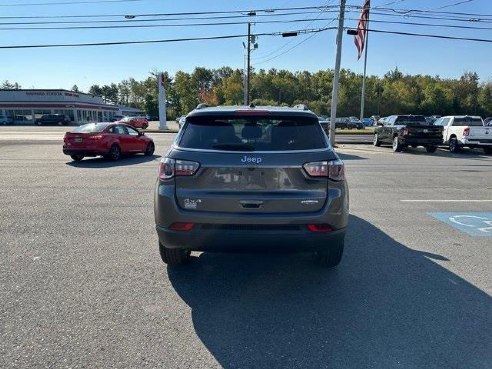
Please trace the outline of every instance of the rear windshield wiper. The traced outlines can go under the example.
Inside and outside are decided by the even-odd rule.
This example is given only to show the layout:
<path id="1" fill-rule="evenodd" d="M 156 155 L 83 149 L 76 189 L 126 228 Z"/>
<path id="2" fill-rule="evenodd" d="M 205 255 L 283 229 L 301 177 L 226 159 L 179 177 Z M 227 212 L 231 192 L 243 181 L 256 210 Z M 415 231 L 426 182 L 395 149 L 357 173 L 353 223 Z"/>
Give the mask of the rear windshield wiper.
<path id="1" fill-rule="evenodd" d="M 211 148 L 221 150 L 240 151 L 254 151 L 254 146 L 250 144 L 244 143 L 223 143 L 219 144 L 213 144 Z"/>

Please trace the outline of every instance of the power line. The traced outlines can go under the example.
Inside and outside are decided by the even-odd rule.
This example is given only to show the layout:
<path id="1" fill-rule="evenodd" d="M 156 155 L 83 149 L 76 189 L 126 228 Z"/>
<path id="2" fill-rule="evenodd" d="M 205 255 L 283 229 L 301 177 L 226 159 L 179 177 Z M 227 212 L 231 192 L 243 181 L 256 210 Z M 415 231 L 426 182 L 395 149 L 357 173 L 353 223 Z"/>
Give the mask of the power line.
<path id="1" fill-rule="evenodd" d="M 99 42 L 95 43 L 54 44 L 28 45 L 18 45 L 0 46 L 0 49 L 12 49 L 45 48 L 70 47 L 110 46 L 121 45 L 141 44 L 162 43 L 167 43 L 193 41 L 214 40 L 241 38 L 247 37 L 243 34 L 238 34 L 236 35 L 230 35 L 203 37 L 154 40 L 132 41 Z M 439 35 L 384 30 L 372 29 L 368 29 L 369 32 L 410 36 L 423 37 L 442 39 L 481 42 L 488 43 L 492 43 L 492 39 L 473 38 Z M 304 29 L 289 32 L 300 34 L 317 33 L 337 29 L 337 27 L 323 27 L 325 28 L 311 29 Z M 271 33 L 258 33 L 254 36 L 280 36 L 285 32 L 273 32 Z"/>
<path id="2" fill-rule="evenodd" d="M 33 6 L 40 6 L 63 5 L 69 5 L 86 4 L 109 3 L 135 2 L 139 2 L 144 0 L 98 0 L 97 2 L 89 1 L 73 1 L 71 2 L 67 1 L 63 2 L 41 3 L 35 3 L 13 4 L 0 4 L 0 7 L 10 7 Z"/>
<path id="3" fill-rule="evenodd" d="M 118 23 L 143 23 L 162 21 L 185 21 L 189 22 L 191 20 L 209 20 L 232 19 L 242 19 L 240 18 L 248 19 L 251 23 L 251 17 L 247 15 L 235 15 L 233 16 L 208 16 L 188 17 L 166 18 L 136 19 L 126 20 L 128 19 L 110 20 L 100 20 L 78 21 L 46 21 L 24 22 L 0 22 L 0 25 L 26 25 L 59 24 L 95 24 Z M 272 18 L 270 17 L 298 16 L 310 14 L 324 14 L 318 12 L 309 11 L 305 12 L 290 12 L 288 13 L 267 15 L 265 14 L 256 16 L 258 17 L 265 17 Z M 328 11 L 325 13 L 336 12 L 334 11 Z"/>
<path id="4" fill-rule="evenodd" d="M 408 36 L 425 37 L 441 39 L 455 40 L 472 41 L 477 42 L 492 43 L 492 39 L 470 38 L 467 37 L 449 36 L 442 35 L 424 34 L 407 32 L 395 31 L 380 30 L 374 29 L 367 29 L 367 31 L 372 32 L 389 34 L 404 35 Z"/>
<path id="5" fill-rule="evenodd" d="M 442 9 L 452 7 L 466 3 L 468 3 L 473 1 L 475 0 L 464 0 L 462 1 L 456 2 L 456 3 L 444 6 L 439 7 L 435 9 Z"/>
<path id="6" fill-rule="evenodd" d="M 256 65 L 265 63 L 269 61 L 273 60 L 289 52 L 295 48 L 299 46 L 310 39 L 317 35 L 319 33 L 313 33 L 290 48 L 283 52 L 277 55 L 265 60 L 259 62 L 255 62 Z M 337 19 L 333 19 L 330 23 L 326 25 L 326 27 L 334 21 L 338 19 L 336 18 Z M 336 29 L 336 27 L 331 27 L 331 29 Z"/>
<path id="7" fill-rule="evenodd" d="M 106 14 L 84 15 L 65 15 L 43 16 L 0 16 L 0 18 L 19 19 L 46 19 L 69 18 L 90 18 L 113 17 L 119 17 L 121 18 L 130 15 L 134 17 L 170 16 L 185 16 L 202 15 L 225 14 L 241 14 L 247 16 L 250 12 L 274 14 L 279 11 L 300 10 L 322 10 L 326 8 L 335 8 L 335 6 L 305 6 L 301 7 L 270 8 L 257 9 L 216 11 L 190 12 L 157 13 L 127 14 Z M 258 17 L 263 14 L 257 14 Z M 131 0 L 134 1 L 138 0 Z"/>
<path id="8" fill-rule="evenodd" d="M 0 46 L 0 49 L 22 49 L 45 48 L 74 47 L 104 46 L 126 45 L 137 44 L 166 43 L 192 41 L 215 40 L 239 38 L 247 36 L 243 34 L 233 35 L 213 36 L 207 37 L 185 38 L 154 40 L 132 41 L 99 42 L 95 43 L 85 43 L 63 44 L 52 44 L 30 45 L 18 45 Z M 299 34 L 310 33 L 317 33 L 329 30 L 335 29 L 335 27 L 328 27 L 330 28 L 307 29 L 292 31 Z M 270 33 L 260 33 L 254 35 L 256 36 L 281 36 L 283 32 L 274 32 Z"/>
<path id="9" fill-rule="evenodd" d="M 285 48 L 295 40 L 293 38 L 280 47 L 263 55 L 263 56 L 260 55 L 253 59 L 256 60 L 261 60 L 275 54 Z M 319 17 L 324 13 L 321 13 L 307 25 L 305 26 L 307 27 L 311 26 L 312 23 L 319 20 Z M 326 0 L 325 6 L 328 6 L 329 2 L 333 0 Z M 338 13 L 338 9 L 334 11 Z"/>

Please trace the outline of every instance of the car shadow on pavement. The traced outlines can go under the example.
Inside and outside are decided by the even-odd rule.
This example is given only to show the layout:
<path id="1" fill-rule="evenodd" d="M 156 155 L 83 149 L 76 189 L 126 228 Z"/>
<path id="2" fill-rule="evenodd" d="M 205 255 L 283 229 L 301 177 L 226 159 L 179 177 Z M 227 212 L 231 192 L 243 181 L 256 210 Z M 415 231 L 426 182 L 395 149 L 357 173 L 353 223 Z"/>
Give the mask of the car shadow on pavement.
<path id="1" fill-rule="evenodd" d="M 367 158 L 355 155 L 352 155 L 344 153 L 337 152 L 337 154 L 340 158 L 342 161 L 351 160 L 366 160 Z"/>
<path id="2" fill-rule="evenodd" d="M 346 252 L 340 266 L 332 270 L 324 270 L 311 263 L 310 257 L 303 254 L 271 255 L 197 253 L 188 266 L 181 268 L 168 268 L 168 276 L 175 290 L 191 309 L 195 333 L 223 368 L 489 368 L 492 361 L 492 298 L 478 288 L 434 262 L 434 258 L 445 264 L 446 257 L 409 249 L 363 219 L 352 215 L 346 241 Z"/>
<path id="3" fill-rule="evenodd" d="M 464 159 L 470 159 L 487 160 L 487 158 L 492 156 L 484 153 L 482 149 L 471 149 L 465 148 L 461 150 L 457 153 L 452 153 L 447 149 L 443 148 L 439 148 L 433 153 L 427 153 L 425 149 L 421 147 L 414 148 L 408 147 L 410 148 L 405 148 L 402 152 L 403 154 L 424 155 L 444 157 L 449 157 L 455 159 L 463 158 Z"/>
<path id="4" fill-rule="evenodd" d="M 116 161 L 112 161 L 108 159 L 102 157 L 90 158 L 85 158 L 81 161 L 78 162 L 74 161 L 70 161 L 65 164 L 74 167 L 78 167 L 91 169 L 111 168 L 121 166 L 126 166 L 139 164 L 154 161 L 162 156 L 158 155 L 147 156 L 143 155 L 137 154 L 133 155 L 125 156 L 120 159 Z"/>

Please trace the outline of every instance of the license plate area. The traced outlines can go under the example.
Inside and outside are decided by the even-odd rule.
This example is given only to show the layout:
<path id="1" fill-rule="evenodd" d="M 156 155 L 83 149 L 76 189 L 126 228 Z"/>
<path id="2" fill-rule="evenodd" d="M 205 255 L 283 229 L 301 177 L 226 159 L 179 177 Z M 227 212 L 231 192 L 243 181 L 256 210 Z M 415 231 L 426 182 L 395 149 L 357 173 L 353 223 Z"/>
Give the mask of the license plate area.
<path id="1" fill-rule="evenodd" d="M 82 142 L 82 138 L 74 138 L 74 140 L 72 140 L 76 143 L 78 143 Z"/>

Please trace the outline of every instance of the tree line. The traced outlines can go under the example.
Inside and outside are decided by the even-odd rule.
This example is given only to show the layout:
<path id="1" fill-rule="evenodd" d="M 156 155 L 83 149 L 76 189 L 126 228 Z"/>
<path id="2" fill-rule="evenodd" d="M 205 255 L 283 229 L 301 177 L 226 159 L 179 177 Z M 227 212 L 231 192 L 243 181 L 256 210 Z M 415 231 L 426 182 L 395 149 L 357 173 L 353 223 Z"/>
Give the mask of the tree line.
<path id="1" fill-rule="evenodd" d="M 487 116 L 492 115 L 492 82 L 480 83 L 476 72 L 466 72 L 458 79 L 445 79 L 438 76 L 404 74 L 396 68 L 382 76 L 366 76 L 365 116 L 378 115 L 385 116 L 394 114 L 453 115 L 463 114 Z M 200 103 L 212 105 L 243 105 L 244 74 L 242 70 L 223 67 L 216 69 L 197 67 L 190 73 L 179 71 L 172 77 L 164 71 L 168 119 L 173 119 L 192 110 Z M 295 72 L 273 69 L 268 70 L 260 69 L 251 73 L 250 80 L 250 90 L 251 102 L 256 105 L 267 105 L 290 106 L 297 104 L 304 104 L 319 115 L 330 115 L 333 70 L 322 70 L 315 72 L 301 71 Z M 156 73 L 151 73 L 145 80 L 139 81 L 132 78 L 108 85 L 92 85 L 87 93 L 102 96 L 107 103 L 121 104 L 142 109 L 152 116 L 158 116 L 158 87 Z M 337 112 L 337 116 L 359 116 L 362 84 L 362 75 L 342 68 L 340 75 L 339 94 Z M 20 87 L 7 82 L 9 87 Z"/>

